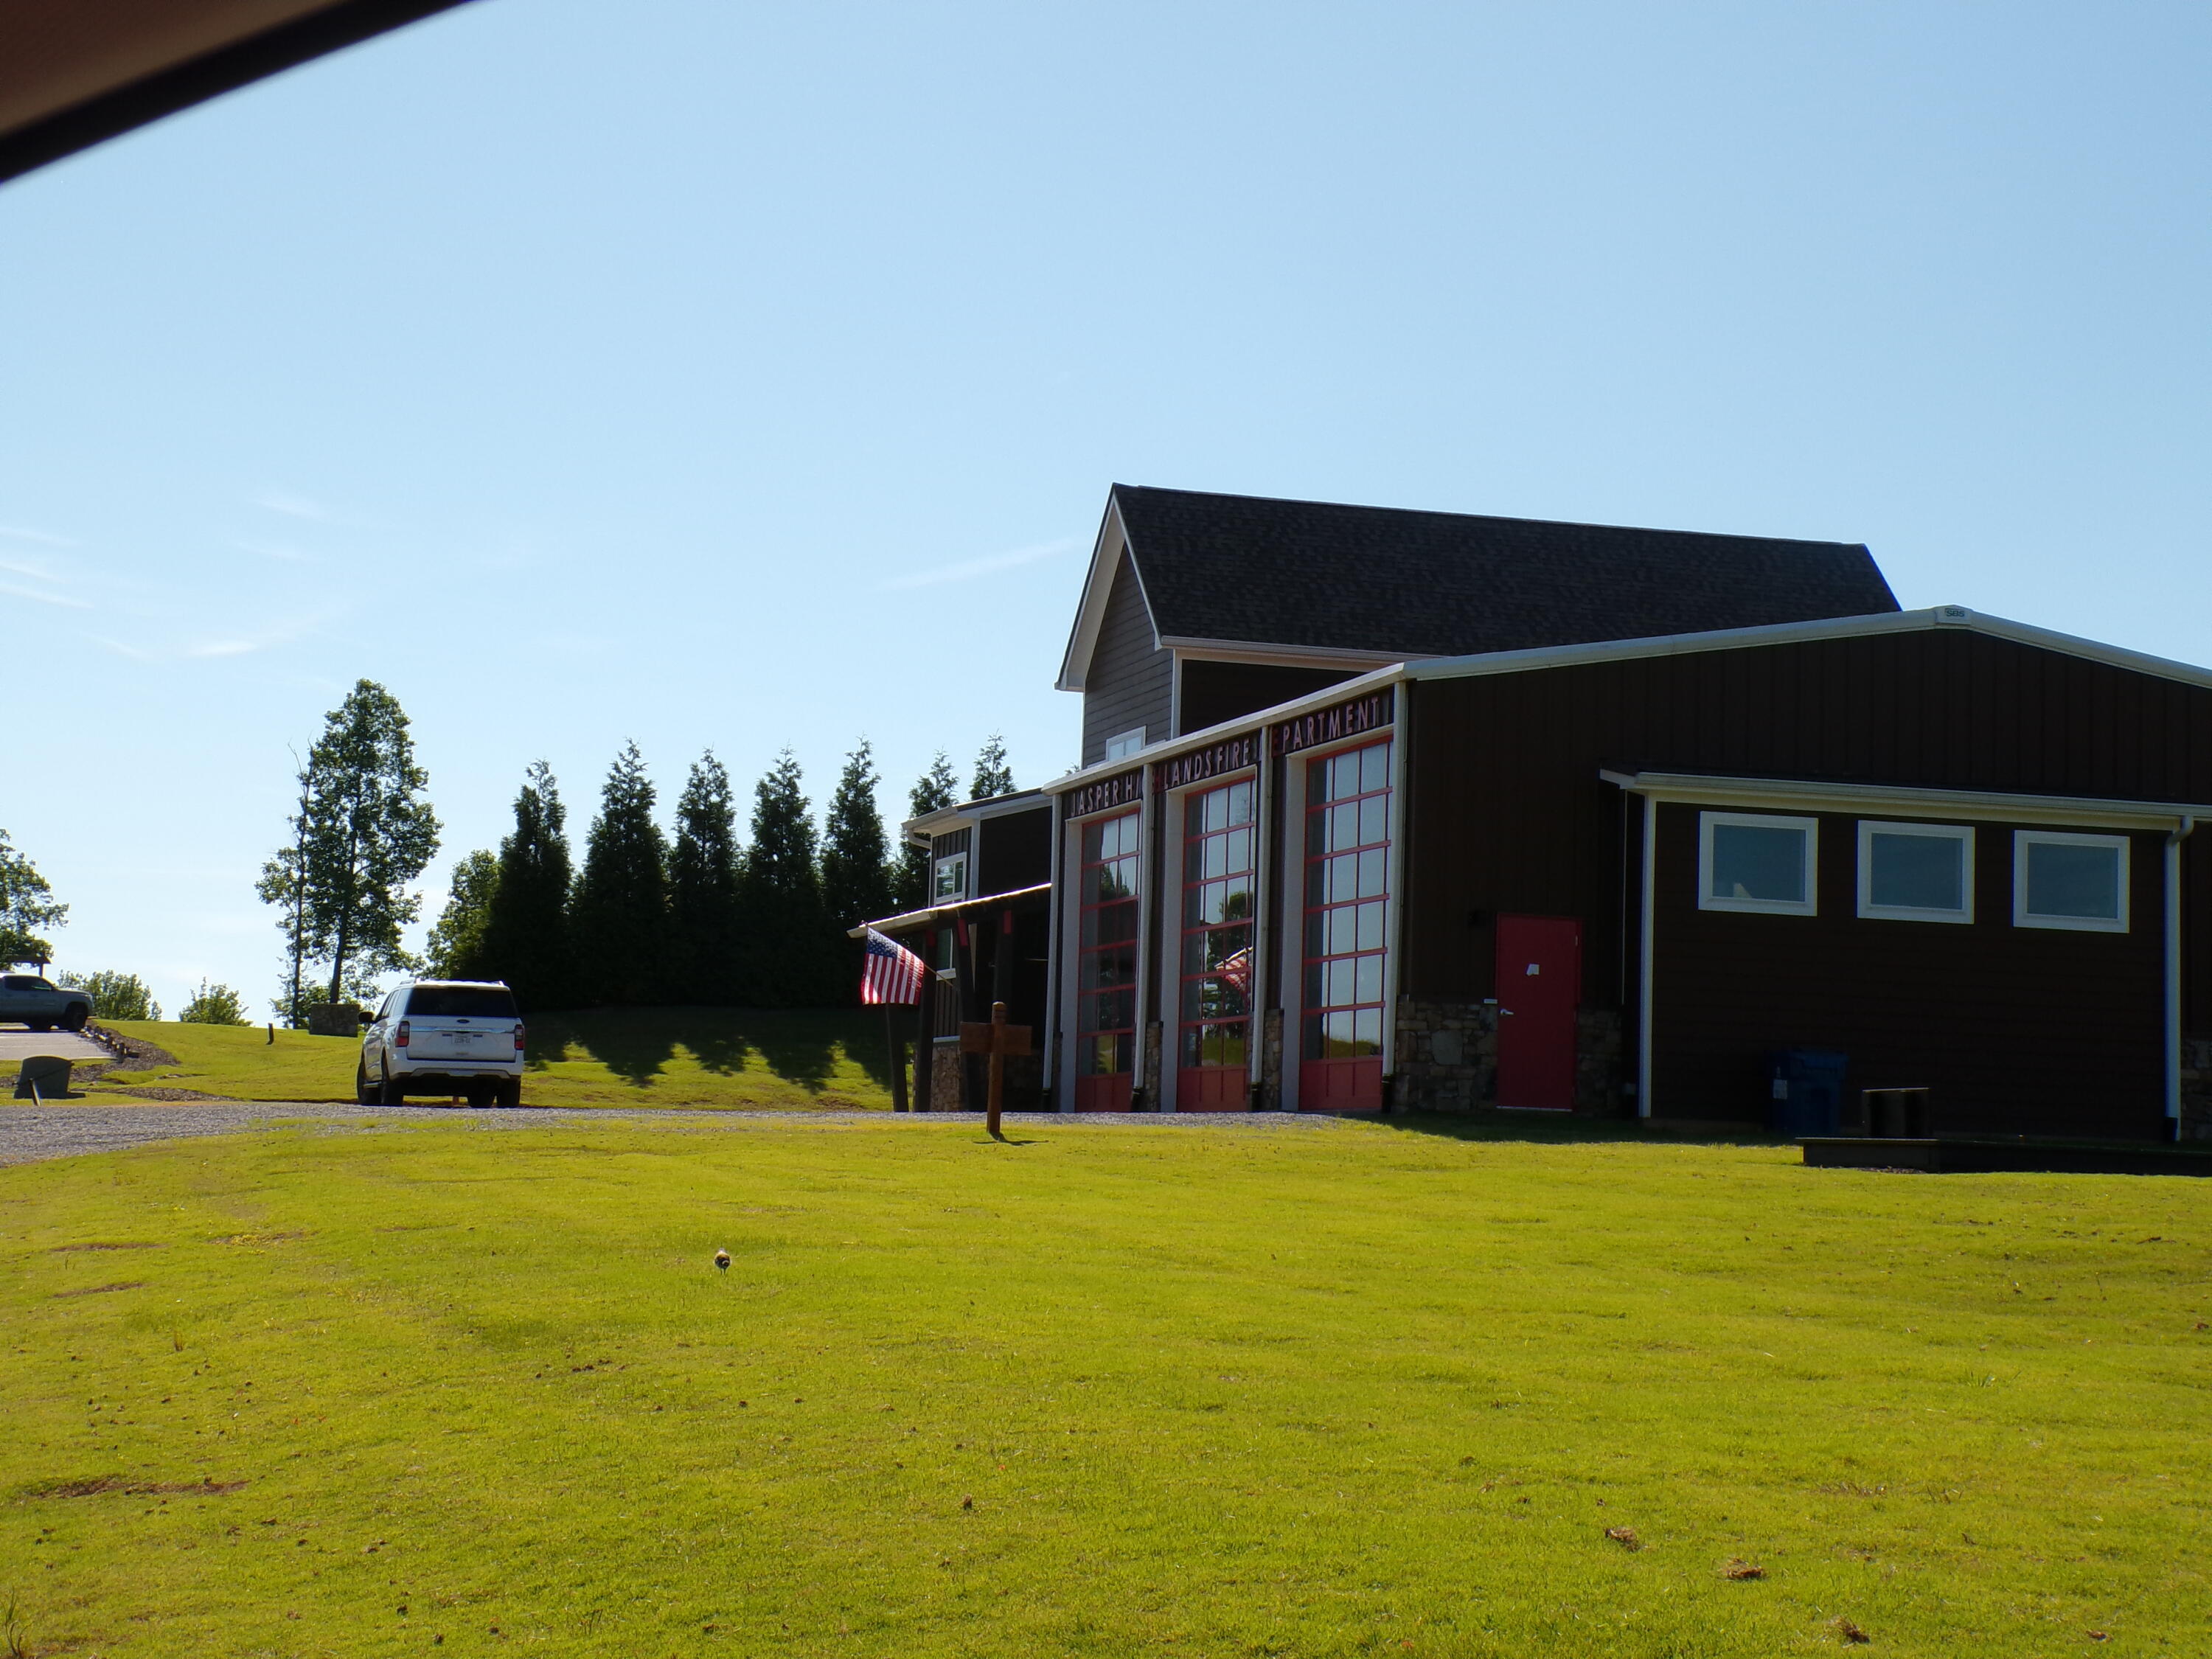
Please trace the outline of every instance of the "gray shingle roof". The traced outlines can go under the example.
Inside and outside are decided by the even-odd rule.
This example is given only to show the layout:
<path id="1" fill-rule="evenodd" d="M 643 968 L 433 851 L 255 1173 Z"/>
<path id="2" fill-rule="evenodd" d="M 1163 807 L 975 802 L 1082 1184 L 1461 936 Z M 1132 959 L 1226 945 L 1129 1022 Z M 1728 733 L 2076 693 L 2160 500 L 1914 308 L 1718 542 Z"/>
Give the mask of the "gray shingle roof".
<path id="1" fill-rule="evenodd" d="M 1116 484 L 1113 491 L 1156 625 L 1162 635 L 1439 656 L 1669 635 L 1893 611 L 1899 606 L 1864 545 L 1630 528 L 1269 499 Z"/>

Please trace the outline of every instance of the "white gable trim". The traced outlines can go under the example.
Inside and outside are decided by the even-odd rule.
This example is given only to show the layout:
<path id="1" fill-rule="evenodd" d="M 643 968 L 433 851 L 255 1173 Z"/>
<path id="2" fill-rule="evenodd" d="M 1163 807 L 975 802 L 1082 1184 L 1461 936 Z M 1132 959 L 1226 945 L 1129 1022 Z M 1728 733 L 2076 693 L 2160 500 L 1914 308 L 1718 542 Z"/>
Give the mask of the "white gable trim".
<path id="1" fill-rule="evenodd" d="M 1087 689 L 1087 678 L 1115 580 L 1128 550 L 1128 540 L 1116 498 L 1110 493 L 1055 689 L 1080 693 Z M 1152 630 L 1155 650 L 1161 646 L 1157 625 L 1133 559 L 1127 560 Z"/>

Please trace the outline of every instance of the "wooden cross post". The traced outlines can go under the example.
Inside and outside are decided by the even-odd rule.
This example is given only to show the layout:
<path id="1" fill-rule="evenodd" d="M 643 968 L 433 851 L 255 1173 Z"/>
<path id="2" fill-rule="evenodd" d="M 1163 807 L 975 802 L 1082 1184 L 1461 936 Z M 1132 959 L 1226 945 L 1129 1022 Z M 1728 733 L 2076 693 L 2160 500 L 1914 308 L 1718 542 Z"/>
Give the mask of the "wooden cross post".
<path id="1" fill-rule="evenodd" d="M 1031 1053 L 1031 1027 L 1008 1024 L 1006 1003 L 994 1002 L 989 1024 L 966 1022 L 961 1025 L 960 1043 L 962 1053 L 988 1054 L 987 1128 L 993 1139 L 1002 1140 L 1001 1121 L 1005 1058 L 1008 1056 L 1026 1056 Z"/>

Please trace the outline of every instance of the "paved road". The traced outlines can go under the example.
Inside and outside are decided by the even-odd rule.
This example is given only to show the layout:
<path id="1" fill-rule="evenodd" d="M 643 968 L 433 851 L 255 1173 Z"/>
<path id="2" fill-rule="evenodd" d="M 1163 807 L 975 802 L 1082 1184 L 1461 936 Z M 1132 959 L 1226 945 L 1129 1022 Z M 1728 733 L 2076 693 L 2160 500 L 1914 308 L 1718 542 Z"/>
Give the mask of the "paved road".
<path id="1" fill-rule="evenodd" d="M 755 1111 L 605 1109 L 529 1109 L 518 1110 L 215 1102 L 133 1105 L 77 1104 L 30 1107 L 0 1101 L 0 1165 L 127 1148 L 155 1141 L 270 1128 L 279 1121 L 373 1121 L 379 1126 L 424 1125 L 492 1130 L 545 1127 L 625 1128 L 648 1123 L 674 1130 L 739 1131 L 765 1123 L 895 1122 L 891 1115 L 878 1111 Z M 1082 1130 L 1212 1127 L 1262 1132 L 1334 1124 L 1332 1116 L 1291 1114 L 1009 1114 L 1005 1120 L 1010 1131 L 1046 1128 Z M 921 1114 L 902 1121 L 917 1127 L 983 1133 L 980 1113 Z"/>
<path id="2" fill-rule="evenodd" d="M 112 1060 L 113 1056 L 102 1047 L 81 1035 L 58 1030 L 39 1034 L 12 1026 L 0 1029 L 0 1062 L 15 1063 L 30 1056 L 51 1056 L 68 1059 L 75 1062 Z"/>

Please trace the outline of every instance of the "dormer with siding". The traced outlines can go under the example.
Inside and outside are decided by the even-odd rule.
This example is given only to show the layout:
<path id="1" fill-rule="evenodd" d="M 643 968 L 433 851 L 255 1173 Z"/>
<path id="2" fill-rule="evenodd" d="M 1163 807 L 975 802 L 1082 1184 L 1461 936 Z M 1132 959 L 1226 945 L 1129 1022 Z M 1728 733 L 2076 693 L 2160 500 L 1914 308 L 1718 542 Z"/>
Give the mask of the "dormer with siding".
<path id="1" fill-rule="evenodd" d="M 1085 696 L 1081 763 L 1087 766 L 1251 713 L 1409 658 L 1471 654 L 1895 611 L 1898 604 L 1863 545 L 1601 526 L 1249 497 L 1115 484 L 1111 493 L 1057 685 Z"/>

